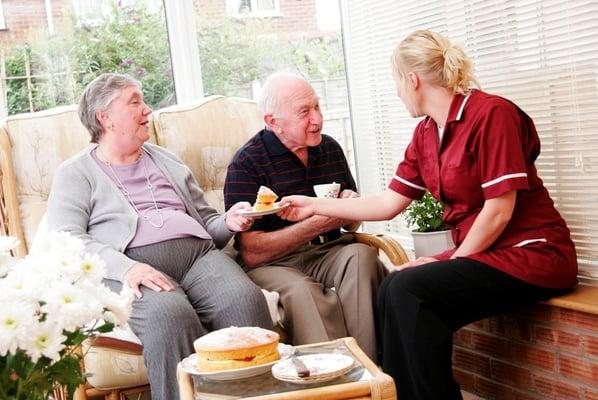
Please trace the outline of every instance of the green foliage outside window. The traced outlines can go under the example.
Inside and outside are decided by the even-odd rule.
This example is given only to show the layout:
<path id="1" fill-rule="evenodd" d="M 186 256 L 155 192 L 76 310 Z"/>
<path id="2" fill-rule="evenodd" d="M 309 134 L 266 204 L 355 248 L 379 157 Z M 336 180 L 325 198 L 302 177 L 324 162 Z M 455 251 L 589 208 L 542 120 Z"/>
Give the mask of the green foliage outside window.
<path id="1" fill-rule="evenodd" d="M 60 32 L 50 37 L 44 36 L 30 37 L 29 45 L 13 47 L 5 52 L 7 84 L 9 115 L 25 112 L 35 111 L 60 105 L 77 103 L 82 90 L 94 78 L 104 72 L 128 73 L 142 82 L 145 101 L 153 109 L 175 103 L 171 63 L 163 9 L 157 13 L 150 13 L 142 0 L 131 6 L 122 6 L 113 1 L 109 15 L 99 17 L 90 24 L 81 24 L 73 17 L 61 24 Z M 198 38 L 205 95 L 217 94 L 232 95 L 251 95 L 247 91 L 239 93 L 239 88 L 249 89 L 253 81 L 262 79 L 274 71 L 292 66 L 309 79 L 332 78 L 343 76 L 344 68 L 340 35 L 313 39 L 289 39 L 280 34 L 274 35 L 267 19 L 237 18 L 207 19 L 198 17 Z M 30 65 L 30 85 L 27 80 L 26 63 Z"/>

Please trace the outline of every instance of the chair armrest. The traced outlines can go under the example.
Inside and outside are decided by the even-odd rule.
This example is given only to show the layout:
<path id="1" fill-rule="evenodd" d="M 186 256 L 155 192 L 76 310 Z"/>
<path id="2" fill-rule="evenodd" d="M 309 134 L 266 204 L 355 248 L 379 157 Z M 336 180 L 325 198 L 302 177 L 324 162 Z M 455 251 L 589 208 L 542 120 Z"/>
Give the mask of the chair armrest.
<path id="1" fill-rule="evenodd" d="M 89 346 L 99 348 L 97 347 L 109 348 L 115 350 L 126 352 L 138 355 L 142 355 L 143 346 L 136 343 L 115 338 L 111 337 L 102 336 L 98 336 L 89 340 L 88 343 Z"/>
<path id="2" fill-rule="evenodd" d="M 376 248 L 384 252 L 393 265 L 400 265 L 409 261 L 409 259 L 404 249 L 396 240 L 381 234 L 373 234 L 352 232 L 352 234 L 357 242 L 367 244 Z"/>

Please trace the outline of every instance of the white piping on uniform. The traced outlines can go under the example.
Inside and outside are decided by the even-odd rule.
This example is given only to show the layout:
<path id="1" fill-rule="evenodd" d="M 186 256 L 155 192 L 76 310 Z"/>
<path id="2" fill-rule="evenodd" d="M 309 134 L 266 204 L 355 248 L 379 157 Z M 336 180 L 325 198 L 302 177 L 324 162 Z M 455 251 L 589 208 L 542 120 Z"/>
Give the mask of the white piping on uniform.
<path id="1" fill-rule="evenodd" d="M 396 175 L 395 174 L 394 179 L 397 180 L 402 183 L 413 188 L 424 191 L 427 191 L 427 188 L 419 186 L 408 181 Z"/>
<path id="2" fill-rule="evenodd" d="M 456 117 L 456 120 L 460 120 L 466 103 L 469 98 L 471 94 L 470 94 L 465 97 Z"/>
<path id="3" fill-rule="evenodd" d="M 548 241 L 544 238 L 540 238 L 536 239 L 532 239 L 524 240 L 512 246 L 515 247 L 521 247 L 531 243 L 540 242 L 546 242 Z"/>
<path id="4" fill-rule="evenodd" d="M 507 174 L 487 182 L 484 183 L 480 186 L 483 188 L 493 185 L 508 179 L 520 178 L 523 177 L 523 178 L 527 177 L 527 173 L 515 173 L 513 174 Z"/>

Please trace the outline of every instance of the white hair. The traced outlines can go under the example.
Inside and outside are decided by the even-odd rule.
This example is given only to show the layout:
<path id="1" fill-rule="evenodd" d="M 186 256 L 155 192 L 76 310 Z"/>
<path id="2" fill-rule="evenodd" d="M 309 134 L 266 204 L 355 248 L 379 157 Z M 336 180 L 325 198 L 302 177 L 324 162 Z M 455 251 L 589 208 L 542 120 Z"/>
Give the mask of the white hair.
<path id="1" fill-rule="evenodd" d="M 285 83 L 291 81 L 303 81 L 308 82 L 306 79 L 294 72 L 276 72 L 268 77 L 264 83 L 258 104 L 258 109 L 263 116 L 268 115 L 273 115 L 279 111 L 281 97 L 286 93 L 280 88 L 281 83 Z"/>

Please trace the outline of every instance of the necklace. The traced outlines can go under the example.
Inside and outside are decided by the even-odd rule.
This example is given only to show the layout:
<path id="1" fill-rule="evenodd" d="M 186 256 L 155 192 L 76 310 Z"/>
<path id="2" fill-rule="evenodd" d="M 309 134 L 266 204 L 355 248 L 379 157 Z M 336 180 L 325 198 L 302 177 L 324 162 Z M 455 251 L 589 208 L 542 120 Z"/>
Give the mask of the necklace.
<path id="1" fill-rule="evenodd" d="M 131 198 L 130 193 L 118 177 L 113 168 L 110 161 L 106 161 L 109 160 L 98 145 L 97 148 L 100 152 L 105 160 L 104 163 L 108 168 L 111 172 L 121 189 L 123 193 L 126 197 L 137 213 L 141 216 L 143 220 L 147 222 L 152 226 L 156 228 L 160 228 L 164 226 L 164 222 L 162 214 L 162 210 L 158 207 L 153 190 L 153 185 L 151 184 L 145 163 L 145 159 L 143 156 L 143 151 L 141 148 L 139 156 L 137 160 L 140 160 L 143 168 L 147 184 L 147 187 L 150 193 L 153 203 L 154 207 L 159 218 L 159 223 L 154 223 L 147 215 L 143 215 L 137 207 Z"/>

